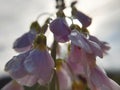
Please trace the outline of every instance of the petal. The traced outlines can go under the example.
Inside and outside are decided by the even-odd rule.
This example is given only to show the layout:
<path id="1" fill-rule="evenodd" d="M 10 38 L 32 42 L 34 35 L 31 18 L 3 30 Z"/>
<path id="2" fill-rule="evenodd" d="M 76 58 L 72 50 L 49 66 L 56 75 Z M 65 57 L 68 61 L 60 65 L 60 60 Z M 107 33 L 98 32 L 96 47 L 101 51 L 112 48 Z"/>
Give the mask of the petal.
<path id="1" fill-rule="evenodd" d="M 26 75 L 27 73 L 24 67 L 24 64 L 23 63 L 26 57 L 28 56 L 29 52 L 27 52 L 22 54 L 21 54 L 17 56 L 15 56 L 6 64 L 5 69 L 8 73 L 9 71 L 9 73 L 11 76 L 11 77 L 15 79 L 20 78 Z"/>
<path id="2" fill-rule="evenodd" d="M 12 81 L 10 82 L 1 89 L 2 90 L 24 90 L 24 88 L 16 82 L 14 81 Z"/>
<path id="3" fill-rule="evenodd" d="M 120 86 L 114 81 L 111 79 L 110 80 L 111 85 L 113 89 L 114 90 L 120 90 Z"/>
<path id="4" fill-rule="evenodd" d="M 78 47 L 72 44 L 71 47 L 71 51 L 69 56 L 67 60 L 67 62 L 70 67 L 74 73 L 74 74 L 78 75 L 81 74 L 79 75 L 84 75 L 85 73 L 85 71 L 84 71 L 86 67 L 86 55 L 84 51 Z"/>
<path id="5" fill-rule="evenodd" d="M 109 77 L 107 77 L 107 76 L 97 65 L 95 68 L 91 68 L 88 80 L 89 83 L 88 83 L 91 89 L 92 90 L 120 90 L 120 87 L 109 79 Z M 118 89 L 115 89 L 116 88 Z"/>
<path id="6" fill-rule="evenodd" d="M 110 48 L 107 44 L 109 43 L 102 41 L 100 41 L 97 37 L 90 35 L 89 37 L 89 41 L 90 40 L 98 44 L 101 48 L 103 53 L 106 54 L 107 54 L 107 52 Z"/>
<path id="7" fill-rule="evenodd" d="M 46 78 L 48 81 L 48 77 L 52 76 L 50 77 L 52 77 L 53 67 L 54 69 L 54 63 L 52 58 L 48 52 L 49 51 L 44 50 L 46 51 L 41 51 L 37 49 L 35 49 L 31 51 L 29 55 L 26 59 L 24 63 L 26 69 L 30 74 L 34 75 L 38 75 L 40 80 L 46 81 Z M 50 78 L 49 79 L 50 81 Z"/>
<path id="8" fill-rule="evenodd" d="M 28 75 L 25 76 L 21 78 L 16 80 L 19 84 L 30 87 L 37 83 L 38 79 L 39 79 L 38 76 Z"/>
<path id="9" fill-rule="evenodd" d="M 53 73 L 53 69 L 52 72 L 50 72 L 47 74 L 43 76 L 43 75 L 38 79 L 38 83 L 41 85 L 49 84 L 52 79 L 54 71 Z"/>
<path id="10" fill-rule="evenodd" d="M 96 56 L 100 56 L 98 57 L 103 58 L 103 54 L 101 48 L 97 43 L 90 41 L 89 42 L 89 43 L 94 55 Z"/>
<path id="11" fill-rule="evenodd" d="M 92 51 L 88 43 L 88 41 L 83 34 L 76 30 L 73 30 L 69 36 L 69 38 L 73 44 L 85 50 L 86 52 L 91 53 L 92 53 Z"/>
<path id="12" fill-rule="evenodd" d="M 83 27 L 86 28 L 87 27 L 91 24 L 92 20 L 92 19 L 83 13 L 79 11 L 76 11 L 75 15 L 74 16 L 81 22 Z"/>
<path id="13" fill-rule="evenodd" d="M 68 36 L 70 33 L 70 29 L 67 24 L 64 18 L 58 18 L 54 20 L 50 23 L 50 29 L 53 33 L 55 37 L 56 41 L 61 42 L 65 42 L 69 40 L 68 37 Z"/>
<path id="14" fill-rule="evenodd" d="M 62 68 L 61 69 L 56 71 L 59 83 L 60 90 L 69 90 L 71 87 L 71 83 L 72 85 L 71 80 L 71 79 L 67 72 L 68 71 L 64 71 L 66 70 Z"/>
<path id="15" fill-rule="evenodd" d="M 35 35 L 30 32 L 28 32 L 22 35 L 22 36 L 15 40 L 14 45 L 13 43 L 13 47 L 17 52 L 21 52 L 30 50 L 32 46 L 32 43 L 35 37 Z"/>

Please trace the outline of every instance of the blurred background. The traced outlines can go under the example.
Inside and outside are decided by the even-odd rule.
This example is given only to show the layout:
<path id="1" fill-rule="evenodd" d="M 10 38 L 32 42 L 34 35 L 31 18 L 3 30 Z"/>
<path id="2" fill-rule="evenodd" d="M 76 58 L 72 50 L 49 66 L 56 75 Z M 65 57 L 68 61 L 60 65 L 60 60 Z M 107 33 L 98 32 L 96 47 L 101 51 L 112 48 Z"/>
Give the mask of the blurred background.
<path id="1" fill-rule="evenodd" d="M 91 34 L 97 36 L 100 40 L 107 41 L 111 47 L 111 50 L 110 50 L 108 55 L 103 58 L 105 59 L 99 59 L 98 57 L 97 63 L 108 72 L 108 76 L 111 77 L 119 83 L 120 75 L 120 58 L 119 60 L 120 54 L 120 4 L 120 0 L 78 0 L 77 8 L 91 17 L 93 18 L 92 23 L 90 27 L 88 28 Z M 12 48 L 12 45 L 15 39 L 20 36 L 24 33 L 28 31 L 30 26 L 31 22 L 33 22 L 40 13 L 48 12 L 53 13 L 55 12 L 55 0 L 0 0 L 0 79 L 1 81 L 3 75 L 7 75 L 7 74 L 4 70 L 5 63 L 11 59 L 14 55 L 18 55 L 17 54 Z M 72 0 L 66 0 L 67 7 L 68 6 L 69 6 L 71 1 L 74 1 Z"/>

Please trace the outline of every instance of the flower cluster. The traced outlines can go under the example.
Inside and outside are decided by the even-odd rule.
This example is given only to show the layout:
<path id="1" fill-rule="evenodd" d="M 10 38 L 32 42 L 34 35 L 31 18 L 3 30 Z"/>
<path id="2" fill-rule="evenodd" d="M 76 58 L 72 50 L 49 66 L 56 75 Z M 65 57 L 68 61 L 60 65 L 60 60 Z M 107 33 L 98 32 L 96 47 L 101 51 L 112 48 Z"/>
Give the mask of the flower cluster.
<path id="1" fill-rule="evenodd" d="M 56 14 L 56 18 L 52 19 L 48 18 L 42 26 L 39 25 L 38 21 L 36 21 L 31 24 L 29 32 L 26 33 L 17 39 L 15 41 L 13 45 L 13 49 L 18 52 L 19 52 L 19 55 L 15 56 L 6 64 L 5 69 L 15 81 L 10 82 L 9 84 L 5 86 L 2 90 L 24 90 L 23 86 L 31 87 L 37 84 L 41 86 L 49 86 L 47 90 L 120 90 L 120 86 L 112 80 L 106 75 L 105 71 L 100 68 L 96 63 L 96 57 L 103 58 L 107 53 L 107 52 L 110 48 L 108 45 L 108 43 L 100 40 L 96 37 L 90 34 L 87 28 L 90 24 L 91 24 L 92 20 L 91 18 L 80 11 L 75 7 L 76 2 L 72 2 L 71 5 L 71 17 L 72 23 L 71 25 L 67 24 L 70 23 L 65 19 L 68 18 L 64 13 L 65 5 L 64 0 L 59 4 L 58 1 L 60 0 L 56 0 L 57 2 L 57 6 L 58 10 Z M 54 37 L 53 43 L 51 47 L 48 47 L 46 41 L 48 40 L 46 35 L 45 34 L 47 30 L 50 30 Z M 60 48 L 61 43 L 67 45 L 68 49 L 66 53 L 66 57 L 60 57 L 61 52 L 57 52 L 62 50 L 60 50 L 59 46 Z M 74 19 L 77 19 L 82 25 L 81 27 L 73 22 Z M 59 54 L 59 58 L 57 57 Z M 37 90 L 39 89 L 35 89 L 33 90 Z"/>

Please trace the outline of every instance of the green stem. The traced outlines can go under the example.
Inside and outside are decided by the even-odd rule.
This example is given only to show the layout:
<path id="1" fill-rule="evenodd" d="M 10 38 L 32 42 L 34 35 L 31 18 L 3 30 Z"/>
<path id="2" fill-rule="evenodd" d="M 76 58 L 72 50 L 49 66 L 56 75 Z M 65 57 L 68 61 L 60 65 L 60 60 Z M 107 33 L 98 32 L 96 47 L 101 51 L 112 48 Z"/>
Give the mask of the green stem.
<path id="1" fill-rule="evenodd" d="M 56 65 L 56 51 L 58 44 L 58 43 L 54 40 L 51 51 L 51 55 L 55 63 L 55 67 Z"/>

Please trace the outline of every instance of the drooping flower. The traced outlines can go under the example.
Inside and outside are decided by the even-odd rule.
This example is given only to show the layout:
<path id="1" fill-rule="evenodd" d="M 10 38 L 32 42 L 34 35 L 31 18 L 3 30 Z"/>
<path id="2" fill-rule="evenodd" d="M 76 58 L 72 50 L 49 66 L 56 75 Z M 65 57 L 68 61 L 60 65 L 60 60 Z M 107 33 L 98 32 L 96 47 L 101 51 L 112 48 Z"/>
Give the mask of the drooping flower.
<path id="1" fill-rule="evenodd" d="M 91 18 L 80 11 L 79 11 L 74 7 L 72 7 L 72 15 L 80 21 L 82 25 L 82 28 L 86 28 L 91 24 L 92 20 Z"/>
<path id="2" fill-rule="evenodd" d="M 60 90 L 70 90 L 72 82 L 71 83 L 71 78 L 68 71 L 67 72 L 67 68 L 64 68 L 67 66 L 63 65 L 66 63 L 62 60 L 60 59 L 58 60 L 56 60 L 56 71 L 59 85 Z"/>
<path id="3" fill-rule="evenodd" d="M 46 37 L 44 35 L 40 34 L 36 39 L 34 44 L 35 44 L 33 51 L 32 49 L 29 55 L 24 62 L 24 65 L 28 73 L 32 74 L 30 75 L 35 75 L 39 77 L 38 82 L 39 84 L 43 85 L 49 83 L 52 77 L 53 73 L 54 66 L 54 62 L 52 58 L 47 50 L 46 45 Z"/>
<path id="4" fill-rule="evenodd" d="M 103 54 L 101 48 L 97 43 L 87 39 L 85 35 L 82 33 L 76 30 L 72 30 L 71 35 L 70 33 L 69 38 L 73 44 L 83 49 L 84 51 L 88 53 L 93 54 L 96 56 L 98 56 L 102 58 L 103 56 Z"/>
<path id="5" fill-rule="evenodd" d="M 23 86 L 22 86 L 15 81 L 12 81 L 10 82 L 4 86 L 1 90 L 24 90 Z"/>
<path id="6" fill-rule="evenodd" d="M 31 31 L 27 32 L 15 40 L 14 44 L 13 45 L 13 49 L 18 52 L 30 51 L 29 50 L 31 49 L 34 38 L 35 40 L 36 35 L 40 29 L 40 28 L 37 22 L 33 22 L 31 25 L 30 30 Z"/>
<path id="7" fill-rule="evenodd" d="M 94 55 L 90 54 L 86 54 L 87 61 L 86 65 L 87 63 L 87 74 L 85 75 L 88 85 L 91 90 L 120 90 L 120 86 L 110 79 L 106 74 L 104 70 L 97 66 L 96 61 L 96 57 Z"/>
<path id="8" fill-rule="evenodd" d="M 88 69 L 90 70 L 89 73 L 87 80 L 88 80 L 88 84 L 91 90 L 120 90 L 120 86 L 115 82 L 108 77 L 103 70 L 101 70 L 97 65 L 93 68 Z"/>
<path id="9" fill-rule="evenodd" d="M 47 50 L 41 51 L 37 49 L 35 49 L 31 51 L 29 55 L 26 59 L 24 63 L 26 70 L 32 75 L 38 75 L 39 78 L 38 83 L 41 84 L 45 84 L 49 83 L 49 82 L 51 79 L 53 73 L 54 63 L 52 58 L 49 54 Z"/>
<path id="10" fill-rule="evenodd" d="M 14 56 L 6 65 L 5 69 L 8 73 L 9 71 L 10 76 L 14 79 L 19 83 L 22 85 L 28 86 L 32 86 L 38 82 L 39 84 L 43 85 L 49 83 L 52 77 L 54 65 L 53 59 L 52 58 L 48 52 L 45 43 L 46 45 L 46 39 L 44 35 L 43 37 L 43 34 L 41 38 L 41 35 L 36 38 L 38 39 L 36 40 L 35 41 L 34 49 L 32 49 L 29 51 L 21 54 L 17 56 Z"/>
<path id="11" fill-rule="evenodd" d="M 91 53 L 92 53 L 92 51 L 89 45 L 87 40 L 83 34 L 76 30 L 72 30 L 71 35 L 70 33 L 69 38 L 73 44 L 79 47 L 84 49 L 86 52 Z"/>
<path id="12" fill-rule="evenodd" d="M 59 42 L 62 42 L 63 43 L 69 40 L 68 36 L 70 33 L 70 29 L 67 24 L 64 18 L 58 17 L 57 19 L 53 20 L 50 24 L 50 30 L 53 32 L 55 40 Z"/>
<path id="13" fill-rule="evenodd" d="M 39 79 L 37 75 L 35 76 L 32 75 L 27 72 L 24 65 L 24 62 L 26 58 L 29 54 L 29 50 L 28 52 L 23 53 L 17 56 L 15 56 L 9 61 L 8 62 L 5 67 L 5 70 L 9 73 L 12 78 L 16 80 L 19 84 L 27 86 L 33 86 L 36 82 L 37 84 L 38 79 Z"/>
<path id="14" fill-rule="evenodd" d="M 71 50 L 67 60 L 67 62 L 72 71 L 75 75 L 83 75 L 83 77 L 85 73 L 84 69 L 86 66 L 85 65 L 87 64 L 84 64 L 85 62 L 86 57 L 84 51 L 83 53 L 82 49 L 72 44 L 71 45 Z"/>

